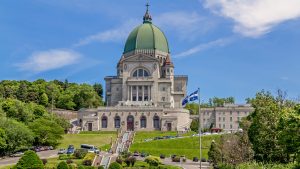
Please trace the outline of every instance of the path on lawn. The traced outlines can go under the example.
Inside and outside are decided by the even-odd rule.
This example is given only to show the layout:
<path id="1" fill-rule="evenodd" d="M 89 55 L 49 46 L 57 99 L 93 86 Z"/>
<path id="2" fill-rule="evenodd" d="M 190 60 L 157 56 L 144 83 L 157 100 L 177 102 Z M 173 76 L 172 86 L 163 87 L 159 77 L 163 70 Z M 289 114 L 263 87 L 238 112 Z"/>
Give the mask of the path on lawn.
<path id="1" fill-rule="evenodd" d="M 47 150 L 49 151 L 45 151 L 37 152 L 37 154 L 41 159 L 45 159 L 59 156 L 57 155 L 58 151 L 56 150 Z M 12 165 L 17 163 L 20 158 L 21 157 L 8 157 L 4 159 L 0 159 L 0 166 Z"/>

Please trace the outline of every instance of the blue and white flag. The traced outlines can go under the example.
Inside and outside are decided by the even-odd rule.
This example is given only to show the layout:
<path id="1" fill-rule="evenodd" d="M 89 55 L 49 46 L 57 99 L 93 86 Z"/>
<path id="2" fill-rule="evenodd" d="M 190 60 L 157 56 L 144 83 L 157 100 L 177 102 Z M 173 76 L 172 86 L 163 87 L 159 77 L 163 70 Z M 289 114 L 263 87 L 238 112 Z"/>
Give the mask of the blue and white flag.
<path id="1" fill-rule="evenodd" d="M 189 101 L 193 101 L 198 100 L 198 90 L 194 92 L 189 95 Z"/>
<path id="2" fill-rule="evenodd" d="M 184 98 L 182 102 L 182 106 L 185 107 L 187 103 L 194 101 L 199 99 L 198 90 L 194 92 Z"/>
<path id="3" fill-rule="evenodd" d="M 182 105 L 184 108 L 189 101 L 189 96 L 187 96 L 183 99 L 182 104 Z"/>

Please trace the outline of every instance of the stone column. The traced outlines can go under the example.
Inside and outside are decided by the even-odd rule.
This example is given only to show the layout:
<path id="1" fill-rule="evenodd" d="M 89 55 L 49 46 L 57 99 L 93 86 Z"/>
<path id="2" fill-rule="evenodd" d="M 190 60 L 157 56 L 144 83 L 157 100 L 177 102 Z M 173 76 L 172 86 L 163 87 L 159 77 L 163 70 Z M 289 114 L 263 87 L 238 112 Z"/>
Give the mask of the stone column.
<path id="1" fill-rule="evenodd" d="M 130 86 L 130 101 L 132 101 L 132 86 Z"/>
<path id="2" fill-rule="evenodd" d="M 138 101 L 138 94 L 139 86 L 136 86 L 136 101 Z"/>
<path id="3" fill-rule="evenodd" d="M 144 91 L 145 89 L 143 84 L 142 89 L 142 101 L 144 101 Z"/>

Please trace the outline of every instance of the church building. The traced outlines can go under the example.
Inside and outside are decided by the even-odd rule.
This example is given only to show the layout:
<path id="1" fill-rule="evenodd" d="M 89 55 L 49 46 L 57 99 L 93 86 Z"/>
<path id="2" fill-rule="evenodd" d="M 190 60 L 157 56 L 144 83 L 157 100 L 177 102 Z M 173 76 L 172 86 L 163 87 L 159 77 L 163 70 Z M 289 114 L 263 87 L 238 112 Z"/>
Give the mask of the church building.
<path id="1" fill-rule="evenodd" d="M 149 13 L 147 4 L 147 9 L 143 19 L 143 23 L 132 30 L 127 39 L 122 56 L 116 66 L 117 72 L 117 76 L 109 76 L 105 77 L 105 95 L 106 107 L 101 107 L 93 109 L 81 109 L 78 114 L 78 117 L 82 130 L 89 131 L 93 131 L 97 130 L 104 131 L 113 131 L 118 129 L 130 131 L 151 131 L 155 130 L 168 131 L 184 131 L 189 129 L 191 121 L 189 111 L 183 108 L 181 104 L 183 99 L 186 95 L 188 77 L 185 75 L 174 75 L 174 65 L 171 58 L 168 42 L 164 33 L 156 26 L 152 22 L 152 18 Z"/>

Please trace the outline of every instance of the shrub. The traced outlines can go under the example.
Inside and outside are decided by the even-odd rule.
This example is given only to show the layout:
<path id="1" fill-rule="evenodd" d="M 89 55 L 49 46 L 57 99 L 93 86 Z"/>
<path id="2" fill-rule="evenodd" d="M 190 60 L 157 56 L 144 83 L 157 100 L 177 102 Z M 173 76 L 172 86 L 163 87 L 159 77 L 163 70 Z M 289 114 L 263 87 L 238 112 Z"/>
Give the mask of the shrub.
<path id="1" fill-rule="evenodd" d="M 60 156 L 59 154 L 59 160 L 67 160 L 73 158 L 69 155 L 65 154 L 61 154 Z"/>
<path id="2" fill-rule="evenodd" d="M 131 166 L 135 166 L 134 165 L 136 161 L 136 158 L 132 156 L 128 158 L 129 162 L 130 162 Z"/>
<path id="3" fill-rule="evenodd" d="M 184 156 L 182 160 L 184 161 L 182 162 L 186 162 L 186 158 Z"/>
<path id="4" fill-rule="evenodd" d="M 73 160 L 69 159 L 68 160 L 67 158 L 66 163 L 69 164 L 73 163 Z"/>
<path id="5" fill-rule="evenodd" d="M 82 164 L 86 166 L 91 166 L 92 165 L 92 161 L 90 160 L 83 160 Z"/>
<path id="6" fill-rule="evenodd" d="M 104 169 L 104 167 L 103 166 L 99 166 L 98 169 Z"/>
<path id="7" fill-rule="evenodd" d="M 67 163 L 64 161 L 62 161 L 58 164 L 57 169 L 68 169 L 69 168 Z"/>
<path id="8" fill-rule="evenodd" d="M 151 166 L 157 166 L 161 163 L 159 158 L 154 156 L 148 156 L 145 160 L 145 162 L 149 164 Z"/>
<path id="9" fill-rule="evenodd" d="M 43 165 L 46 165 L 48 161 L 46 160 L 48 159 L 42 159 Z"/>
<path id="10" fill-rule="evenodd" d="M 131 166 L 130 165 L 129 157 L 125 159 L 124 162 L 125 162 L 127 167 Z"/>
<path id="11" fill-rule="evenodd" d="M 77 169 L 85 169 L 85 167 L 81 165 L 79 165 Z"/>
<path id="12" fill-rule="evenodd" d="M 87 153 L 84 158 L 83 161 L 83 163 L 82 164 L 86 166 L 91 166 L 93 161 L 95 157 L 95 154 L 93 153 Z"/>
<path id="13" fill-rule="evenodd" d="M 73 155 L 75 159 L 83 159 L 86 155 L 88 152 L 88 150 L 84 149 L 77 149 L 75 150 Z"/>
<path id="14" fill-rule="evenodd" d="M 123 168 L 119 163 L 115 162 L 114 162 L 110 164 L 109 169 L 122 169 Z"/>
<path id="15" fill-rule="evenodd" d="M 123 161 L 121 158 L 117 158 L 116 161 L 118 163 L 121 165 L 122 165 Z"/>
<path id="16" fill-rule="evenodd" d="M 43 163 L 42 161 L 34 151 L 30 150 L 28 152 L 27 150 L 24 154 L 19 160 L 15 167 L 15 168 L 30 169 L 43 169 L 44 167 Z"/>
<path id="17" fill-rule="evenodd" d="M 68 165 L 69 169 L 76 169 L 76 164 L 70 164 Z"/>

